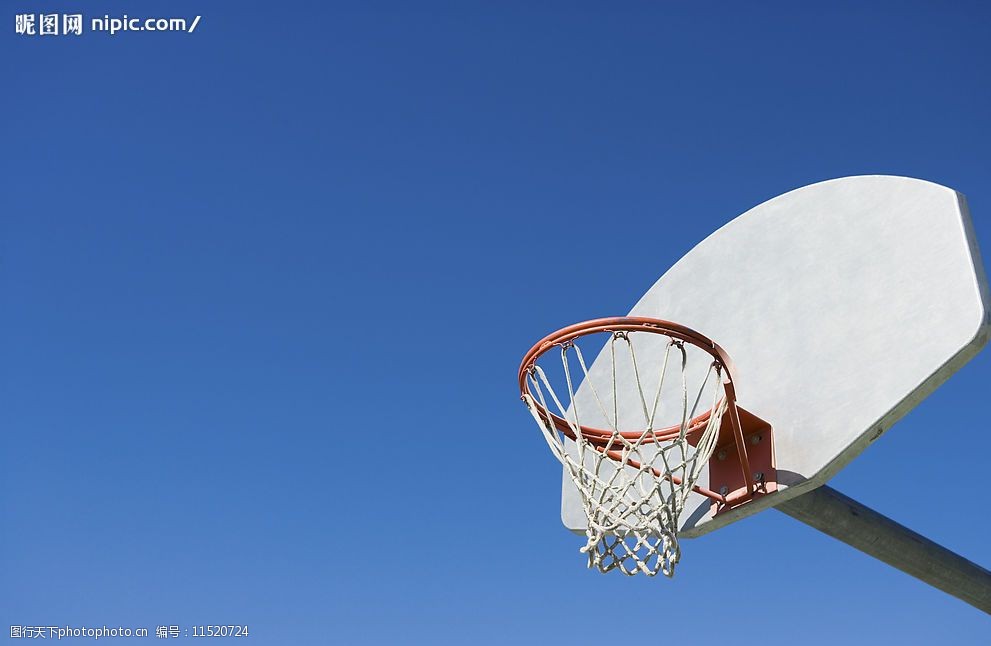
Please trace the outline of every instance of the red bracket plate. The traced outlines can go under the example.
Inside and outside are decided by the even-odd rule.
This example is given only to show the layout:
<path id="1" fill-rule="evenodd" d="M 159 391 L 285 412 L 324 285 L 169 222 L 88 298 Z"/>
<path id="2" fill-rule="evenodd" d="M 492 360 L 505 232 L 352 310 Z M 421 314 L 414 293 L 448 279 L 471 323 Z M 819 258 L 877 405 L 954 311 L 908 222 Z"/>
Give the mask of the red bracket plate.
<path id="1" fill-rule="evenodd" d="M 745 448 L 756 488 L 753 497 L 749 497 L 735 442 L 730 415 L 723 416 L 716 448 L 709 462 L 709 488 L 722 494 L 731 502 L 725 503 L 713 501 L 715 515 L 747 503 L 754 498 L 777 491 L 777 476 L 775 466 L 773 447 L 772 428 L 769 423 L 739 407 L 738 412 L 745 444 Z"/>

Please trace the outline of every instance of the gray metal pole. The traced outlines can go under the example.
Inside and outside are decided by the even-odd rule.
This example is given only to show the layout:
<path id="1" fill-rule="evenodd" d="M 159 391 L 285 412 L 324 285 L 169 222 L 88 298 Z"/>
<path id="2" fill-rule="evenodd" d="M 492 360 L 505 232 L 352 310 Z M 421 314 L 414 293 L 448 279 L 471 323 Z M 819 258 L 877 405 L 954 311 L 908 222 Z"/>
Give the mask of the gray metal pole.
<path id="1" fill-rule="evenodd" d="M 955 597 L 991 615 L 991 572 L 827 486 L 822 486 L 776 506 L 778 510 Z"/>

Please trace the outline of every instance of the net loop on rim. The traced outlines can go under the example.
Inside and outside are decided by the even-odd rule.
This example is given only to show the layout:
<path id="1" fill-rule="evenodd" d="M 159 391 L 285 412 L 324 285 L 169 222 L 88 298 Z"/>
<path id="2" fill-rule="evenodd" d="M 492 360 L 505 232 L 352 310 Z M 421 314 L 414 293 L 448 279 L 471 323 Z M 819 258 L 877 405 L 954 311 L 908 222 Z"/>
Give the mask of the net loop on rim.
<path id="1" fill-rule="evenodd" d="M 587 521 L 586 543 L 580 550 L 588 556 L 588 566 L 603 572 L 617 570 L 627 575 L 672 575 L 681 555 L 678 540 L 679 519 L 692 491 L 726 504 L 726 497 L 696 485 L 716 447 L 724 414 L 731 409 L 735 418 L 735 398 L 729 358 L 714 342 L 684 326 L 661 320 L 635 317 L 616 317 L 574 325 L 549 335 L 530 350 L 521 364 L 519 379 L 522 397 L 551 450 L 578 491 Z M 606 335 L 593 377 L 577 340 Z M 560 366 L 550 366 L 553 348 L 559 348 Z M 668 337 L 662 348 L 656 344 Z M 690 354 L 686 348 L 701 348 Z M 749 491 L 754 489 L 748 476 Z"/>

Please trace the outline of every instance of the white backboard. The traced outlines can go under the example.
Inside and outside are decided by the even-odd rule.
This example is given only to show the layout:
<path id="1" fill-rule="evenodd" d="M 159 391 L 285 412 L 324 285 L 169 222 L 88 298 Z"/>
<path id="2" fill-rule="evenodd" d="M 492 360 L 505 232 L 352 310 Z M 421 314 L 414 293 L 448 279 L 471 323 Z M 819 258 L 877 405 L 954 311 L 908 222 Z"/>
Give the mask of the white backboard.
<path id="1" fill-rule="evenodd" d="M 797 189 L 757 206 L 717 230 L 670 268 L 630 311 L 630 315 L 675 321 L 706 335 L 725 349 L 733 360 L 739 405 L 772 424 L 779 491 L 712 518 L 710 501 L 694 493 L 681 519 L 681 534 L 691 538 L 781 502 L 824 483 L 985 346 L 991 329 L 991 300 L 964 197 L 951 189 L 921 180 L 888 176 L 860 176 L 832 180 Z M 562 517 L 567 528 L 584 533 L 585 516 L 570 479 L 564 477 Z M 590 379 L 605 370 L 598 360 L 591 368 Z M 698 484 L 708 486 L 706 473 Z"/>

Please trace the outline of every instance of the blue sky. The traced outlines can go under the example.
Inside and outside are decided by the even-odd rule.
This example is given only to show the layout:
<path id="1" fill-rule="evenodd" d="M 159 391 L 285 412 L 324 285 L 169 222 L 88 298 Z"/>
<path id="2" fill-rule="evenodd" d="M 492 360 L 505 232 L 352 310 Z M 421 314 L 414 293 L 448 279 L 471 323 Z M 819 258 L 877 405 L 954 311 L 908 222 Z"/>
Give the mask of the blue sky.
<path id="1" fill-rule="evenodd" d="M 987 616 L 772 510 L 686 544 L 674 581 L 601 576 L 585 570 L 578 539 L 559 525 L 559 470 L 518 398 L 514 375 L 523 352 L 546 331 L 586 318 L 624 313 L 663 271 L 714 229 L 753 205 L 793 188 L 832 177 L 869 173 L 909 175 L 952 186 L 967 195 L 986 260 L 991 246 L 991 46 L 987 5 L 920 3 L 629 3 L 606 10 L 596 3 L 321 3 L 61 2 L 18 0 L 5 5 L 1 243 L 3 413 L 0 620 L 5 625 L 249 624 L 252 644 L 604 643 L 627 625 L 616 618 L 636 606 L 628 632 L 717 644 L 741 635 L 787 643 L 977 643 L 987 638 Z M 834 487 L 987 566 L 989 522 L 980 502 L 991 445 L 982 406 L 991 382 L 991 354 L 984 352 L 835 479 Z M 126 33 L 47 38 L 14 35 L 14 14 L 30 12 L 202 17 L 195 33 Z"/>

